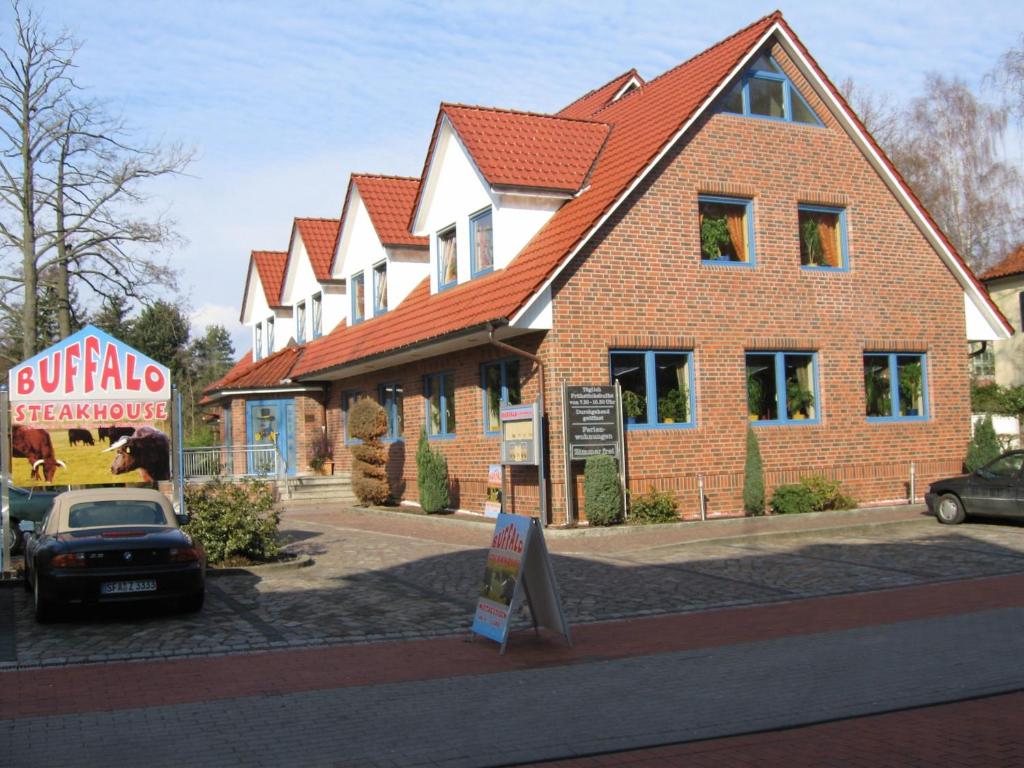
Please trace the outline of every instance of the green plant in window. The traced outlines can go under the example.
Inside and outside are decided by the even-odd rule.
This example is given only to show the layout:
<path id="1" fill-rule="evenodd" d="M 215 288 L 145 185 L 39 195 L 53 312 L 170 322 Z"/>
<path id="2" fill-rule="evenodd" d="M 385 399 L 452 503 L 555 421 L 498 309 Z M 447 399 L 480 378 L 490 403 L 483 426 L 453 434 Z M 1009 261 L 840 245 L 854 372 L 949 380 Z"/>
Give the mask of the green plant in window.
<path id="1" fill-rule="evenodd" d="M 814 404 L 814 395 L 810 390 L 800 385 L 798 381 L 790 379 L 787 383 L 787 405 L 789 414 L 796 418 L 802 418 L 809 417 Z"/>
<path id="2" fill-rule="evenodd" d="M 891 396 L 888 382 L 876 368 L 865 368 L 865 390 L 867 406 L 867 415 L 872 416 L 887 416 L 891 414 Z"/>
<path id="3" fill-rule="evenodd" d="M 809 265 L 818 266 L 823 265 L 824 250 L 822 244 L 819 226 L 817 220 L 812 217 L 808 217 L 801 223 L 801 237 L 806 259 Z"/>
<path id="4" fill-rule="evenodd" d="M 723 247 L 728 246 L 731 241 L 725 216 L 718 216 L 704 215 L 701 221 L 700 230 L 702 258 L 717 260 L 724 258 Z"/>
<path id="5" fill-rule="evenodd" d="M 623 410 L 627 418 L 642 418 L 646 417 L 646 411 L 647 407 L 645 398 L 630 390 L 624 390 L 622 393 L 622 400 Z"/>
<path id="6" fill-rule="evenodd" d="M 751 420 L 758 420 L 765 411 L 765 403 L 766 393 L 765 388 L 759 377 L 753 373 L 748 373 L 747 381 L 748 397 L 748 412 Z"/>
<path id="7" fill-rule="evenodd" d="M 670 389 L 664 398 L 659 398 L 658 403 L 658 418 L 660 423 L 682 423 L 687 421 L 688 411 L 688 404 L 686 394 L 683 389 Z"/>
<path id="8" fill-rule="evenodd" d="M 922 389 L 922 367 L 919 362 L 916 362 L 899 366 L 898 377 L 901 400 L 908 403 L 909 415 L 917 415 L 918 404 Z"/>

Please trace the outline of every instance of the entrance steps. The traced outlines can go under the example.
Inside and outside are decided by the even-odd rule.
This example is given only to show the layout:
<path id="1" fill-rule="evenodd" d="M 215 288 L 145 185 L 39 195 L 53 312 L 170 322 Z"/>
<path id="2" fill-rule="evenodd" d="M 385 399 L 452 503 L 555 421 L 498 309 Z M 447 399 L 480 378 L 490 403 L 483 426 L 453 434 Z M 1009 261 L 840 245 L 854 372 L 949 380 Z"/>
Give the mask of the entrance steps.
<path id="1" fill-rule="evenodd" d="M 322 502 L 339 503 L 348 505 L 356 503 L 356 498 L 352 490 L 350 472 L 340 472 L 329 476 L 301 476 L 290 478 L 289 483 L 291 491 L 290 503 L 295 504 Z"/>

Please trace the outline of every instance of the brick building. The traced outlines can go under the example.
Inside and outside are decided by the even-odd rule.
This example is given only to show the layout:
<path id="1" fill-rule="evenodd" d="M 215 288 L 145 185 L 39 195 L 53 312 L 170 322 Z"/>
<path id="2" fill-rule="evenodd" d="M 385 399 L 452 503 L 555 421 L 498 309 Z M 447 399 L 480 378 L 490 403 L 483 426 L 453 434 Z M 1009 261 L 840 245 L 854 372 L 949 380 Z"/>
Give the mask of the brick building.
<path id="1" fill-rule="evenodd" d="M 320 428 L 333 442 L 340 471 L 348 466 L 345 413 L 355 396 L 377 397 L 389 413 L 389 470 L 396 497 L 416 500 L 415 444 L 422 428 L 448 458 L 455 507 L 481 510 L 489 465 L 500 459 L 496 415 L 500 403 L 536 402 L 543 380 L 548 439 L 549 520 L 566 521 L 566 496 L 581 480 L 563 469 L 561 385 L 621 383 L 626 414 L 627 482 L 634 493 L 653 487 L 674 492 L 686 517 L 698 514 L 697 477 L 703 477 L 710 516 L 740 514 L 745 435 L 749 424 L 759 436 L 769 488 L 814 472 L 831 476 L 862 503 L 905 498 L 912 460 L 920 483 L 959 470 L 970 430 L 965 340 L 1008 338 L 1012 328 L 779 13 L 767 16 L 649 82 L 631 70 L 552 115 L 442 103 L 419 178 L 353 176 L 343 207 L 322 296 L 345 294 L 345 318 L 321 338 L 291 338 L 287 371 L 272 347 L 264 360 L 243 359 L 209 394 L 230 406 L 236 443 L 251 425 L 252 402 L 272 396 L 296 401 L 297 469 L 303 468 L 303 441 Z M 288 302 L 257 290 L 274 284 L 274 265 L 261 266 L 253 257 L 242 320 L 284 312 Z M 539 494 L 535 472 L 514 471 L 510 509 L 536 514 Z"/>

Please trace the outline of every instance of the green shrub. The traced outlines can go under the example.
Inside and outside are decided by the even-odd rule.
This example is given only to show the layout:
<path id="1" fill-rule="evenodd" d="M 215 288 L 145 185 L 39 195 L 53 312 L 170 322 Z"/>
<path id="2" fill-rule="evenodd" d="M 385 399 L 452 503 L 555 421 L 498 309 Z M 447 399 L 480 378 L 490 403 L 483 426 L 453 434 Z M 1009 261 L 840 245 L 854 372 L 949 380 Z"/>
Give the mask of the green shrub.
<path id="1" fill-rule="evenodd" d="M 764 513 L 765 501 L 765 491 L 763 465 L 757 437 L 753 429 L 748 424 L 746 439 L 746 457 L 744 471 L 743 501 L 745 510 L 752 515 L 760 515 Z"/>
<path id="2" fill-rule="evenodd" d="M 991 417 L 986 415 L 975 427 L 973 436 L 968 446 L 967 456 L 965 462 L 965 466 L 968 471 L 973 472 L 998 457 L 1003 452 L 1000 445 L 993 426 Z"/>
<path id="3" fill-rule="evenodd" d="M 417 468 L 417 480 L 419 492 L 419 504 L 426 513 L 434 513 L 446 509 L 450 503 L 448 470 L 446 458 L 442 452 L 434 450 L 430 445 L 425 430 L 421 430 L 416 456 Z"/>
<path id="4" fill-rule="evenodd" d="M 987 413 L 999 415 L 1016 416 L 1024 415 L 1024 386 L 1012 387 L 1005 387 L 992 383 L 993 384 L 980 385 L 972 384 L 971 392 L 972 412 L 977 413 Z"/>
<path id="5" fill-rule="evenodd" d="M 616 461 L 612 456 L 594 456 L 586 459 L 584 474 L 585 516 L 592 526 L 607 526 L 622 523 L 622 491 Z"/>
<path id="6" fill-rule="evenodd" d="M 770 503 L 773 513 L 778 514 L 789 514 L 806 513 L 814 511 L 814 501 L 813 492 L 807 487 L 801 484 L 793 484 L 778 486 L 773 492 Z"/>
<path id="7" fill-rule="evenodd" d="M 652 488 L 648 493 L 632 499 L 630 506 L 632 522 L 642 524 L 671 522 L 679 519 L 677 510 L 678 506 L 675 496 L 669 492 L 660 492 Z"/>
<path id="8" fill-rule="evenodd" d="M 852 509 L 856 504 L 855 500 L 841 491 L 841 482 L 818 475 L 801 478 L 801 485 L 808 489 L 811 494 L 814 511 Z"/>
<path id="9" fill-rule="evenodd" d="M 187 485 L 185 491 L 185 506 L 191 520 L 183 529 L 203 545 L 210 563 L 218 563 L 233 557 L 242 557 L 255 561 L 265 561 L 275 558 L 280 552 L 277 538 L 280 515 L 276 507 L 276 494 L 273 486 L 265 481 L 250 479 L 235 484 L 216 480 L 200 485 Z"/>
<path id="10" fill-rule="evenodd" d="M 353 491 L 362 504 L 382 504 L 390 500 L 391 494 L 386 471 L 386 451 L 380 439 L 387 433 L 387 418 L 383 407 L 372 399 L 364 397 L 358 399 L 349 411 L 349 433 L 352 438 L 362 440 L 361 444 L 353 445 L 351 449 L 352 459 L 352 487 Z"/>

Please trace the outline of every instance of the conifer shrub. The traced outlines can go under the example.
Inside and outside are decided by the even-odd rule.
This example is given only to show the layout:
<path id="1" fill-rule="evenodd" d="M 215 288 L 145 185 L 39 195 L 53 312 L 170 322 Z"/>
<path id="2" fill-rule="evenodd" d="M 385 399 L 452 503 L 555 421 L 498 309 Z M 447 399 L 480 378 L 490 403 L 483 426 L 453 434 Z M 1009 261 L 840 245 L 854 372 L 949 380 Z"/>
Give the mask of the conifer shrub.
<path id="1" fill-rule="evenodd" d="M 745 511 L 752 515 L 760 515 L 764 513 L 765 503 L 765 489 L 763 465 L 757 437 L 753 429 L 748 424 L 746 438 L 746 455 L 744 471 L 743 502 Z"/>
<path id="2" fill-rule="evenodd" d="M 677 499 L 671 492 L 660 492 L 653 488 L 648 493 L 632 499 L 630 504 L 631 522 L 639 524 L 646 524 L 672 522 L 679 520 Z"/>
<path id="3" fill-rule="evenodd" d="M 585 516 L 592 526 L 608 526 L 622 523 L 622 491 L 615 458 L 608 456 L 593 456 L 586 459 L 584 472 Z"/>
<path id="4" fill-rule="evenodd" d="M 187 485 L 185 489 L 185 508 L 190 518 L 184 528 L 185 532 L 201 543 L 211 564 L 238 558 L 256 562 L 272 560 L 279 555 L 278 530 L 280 515 L 276 505 L 276 492 L 273 486 L 265 481 L 252 478 L 230 484 L 218 479 L 201 485 Z"/>
<path id="5" fill-rule="evenodd" d="M 432 448 L 427 437 L 425 430 L 421 430 L 416 456 L 417 468 L 417 481 L 419 492 L 419 502 L 422 509 L 428 513 L 435 513 L 446 509 L 450 503 L 448 467 L 446 458 L 443 453 Z"/>
<path id="6" fill-rule="evenodd" d="M 352 438 L 361 440 L 363 443 L 351 446 L 352 462 L 352 485 L 353 491 L 362 504 L 385 504 L 391 496 L 386 469 L 386 453 L 381 439 L 387 432 L 387 418 L 383 407 L 373 399 L 363 397 L 357 400 L 352 406 L 349 413 L 349 433 Z"/>
<path id="7" fill-rule="evenodd" d="M 972 472 L 984 466 L 999 456 L 1002 450 L 992 423 L 991 416 L 987 415 L 975 426 L 973 435 L 969 444 L 965 464 L 967 471 Z"/>

